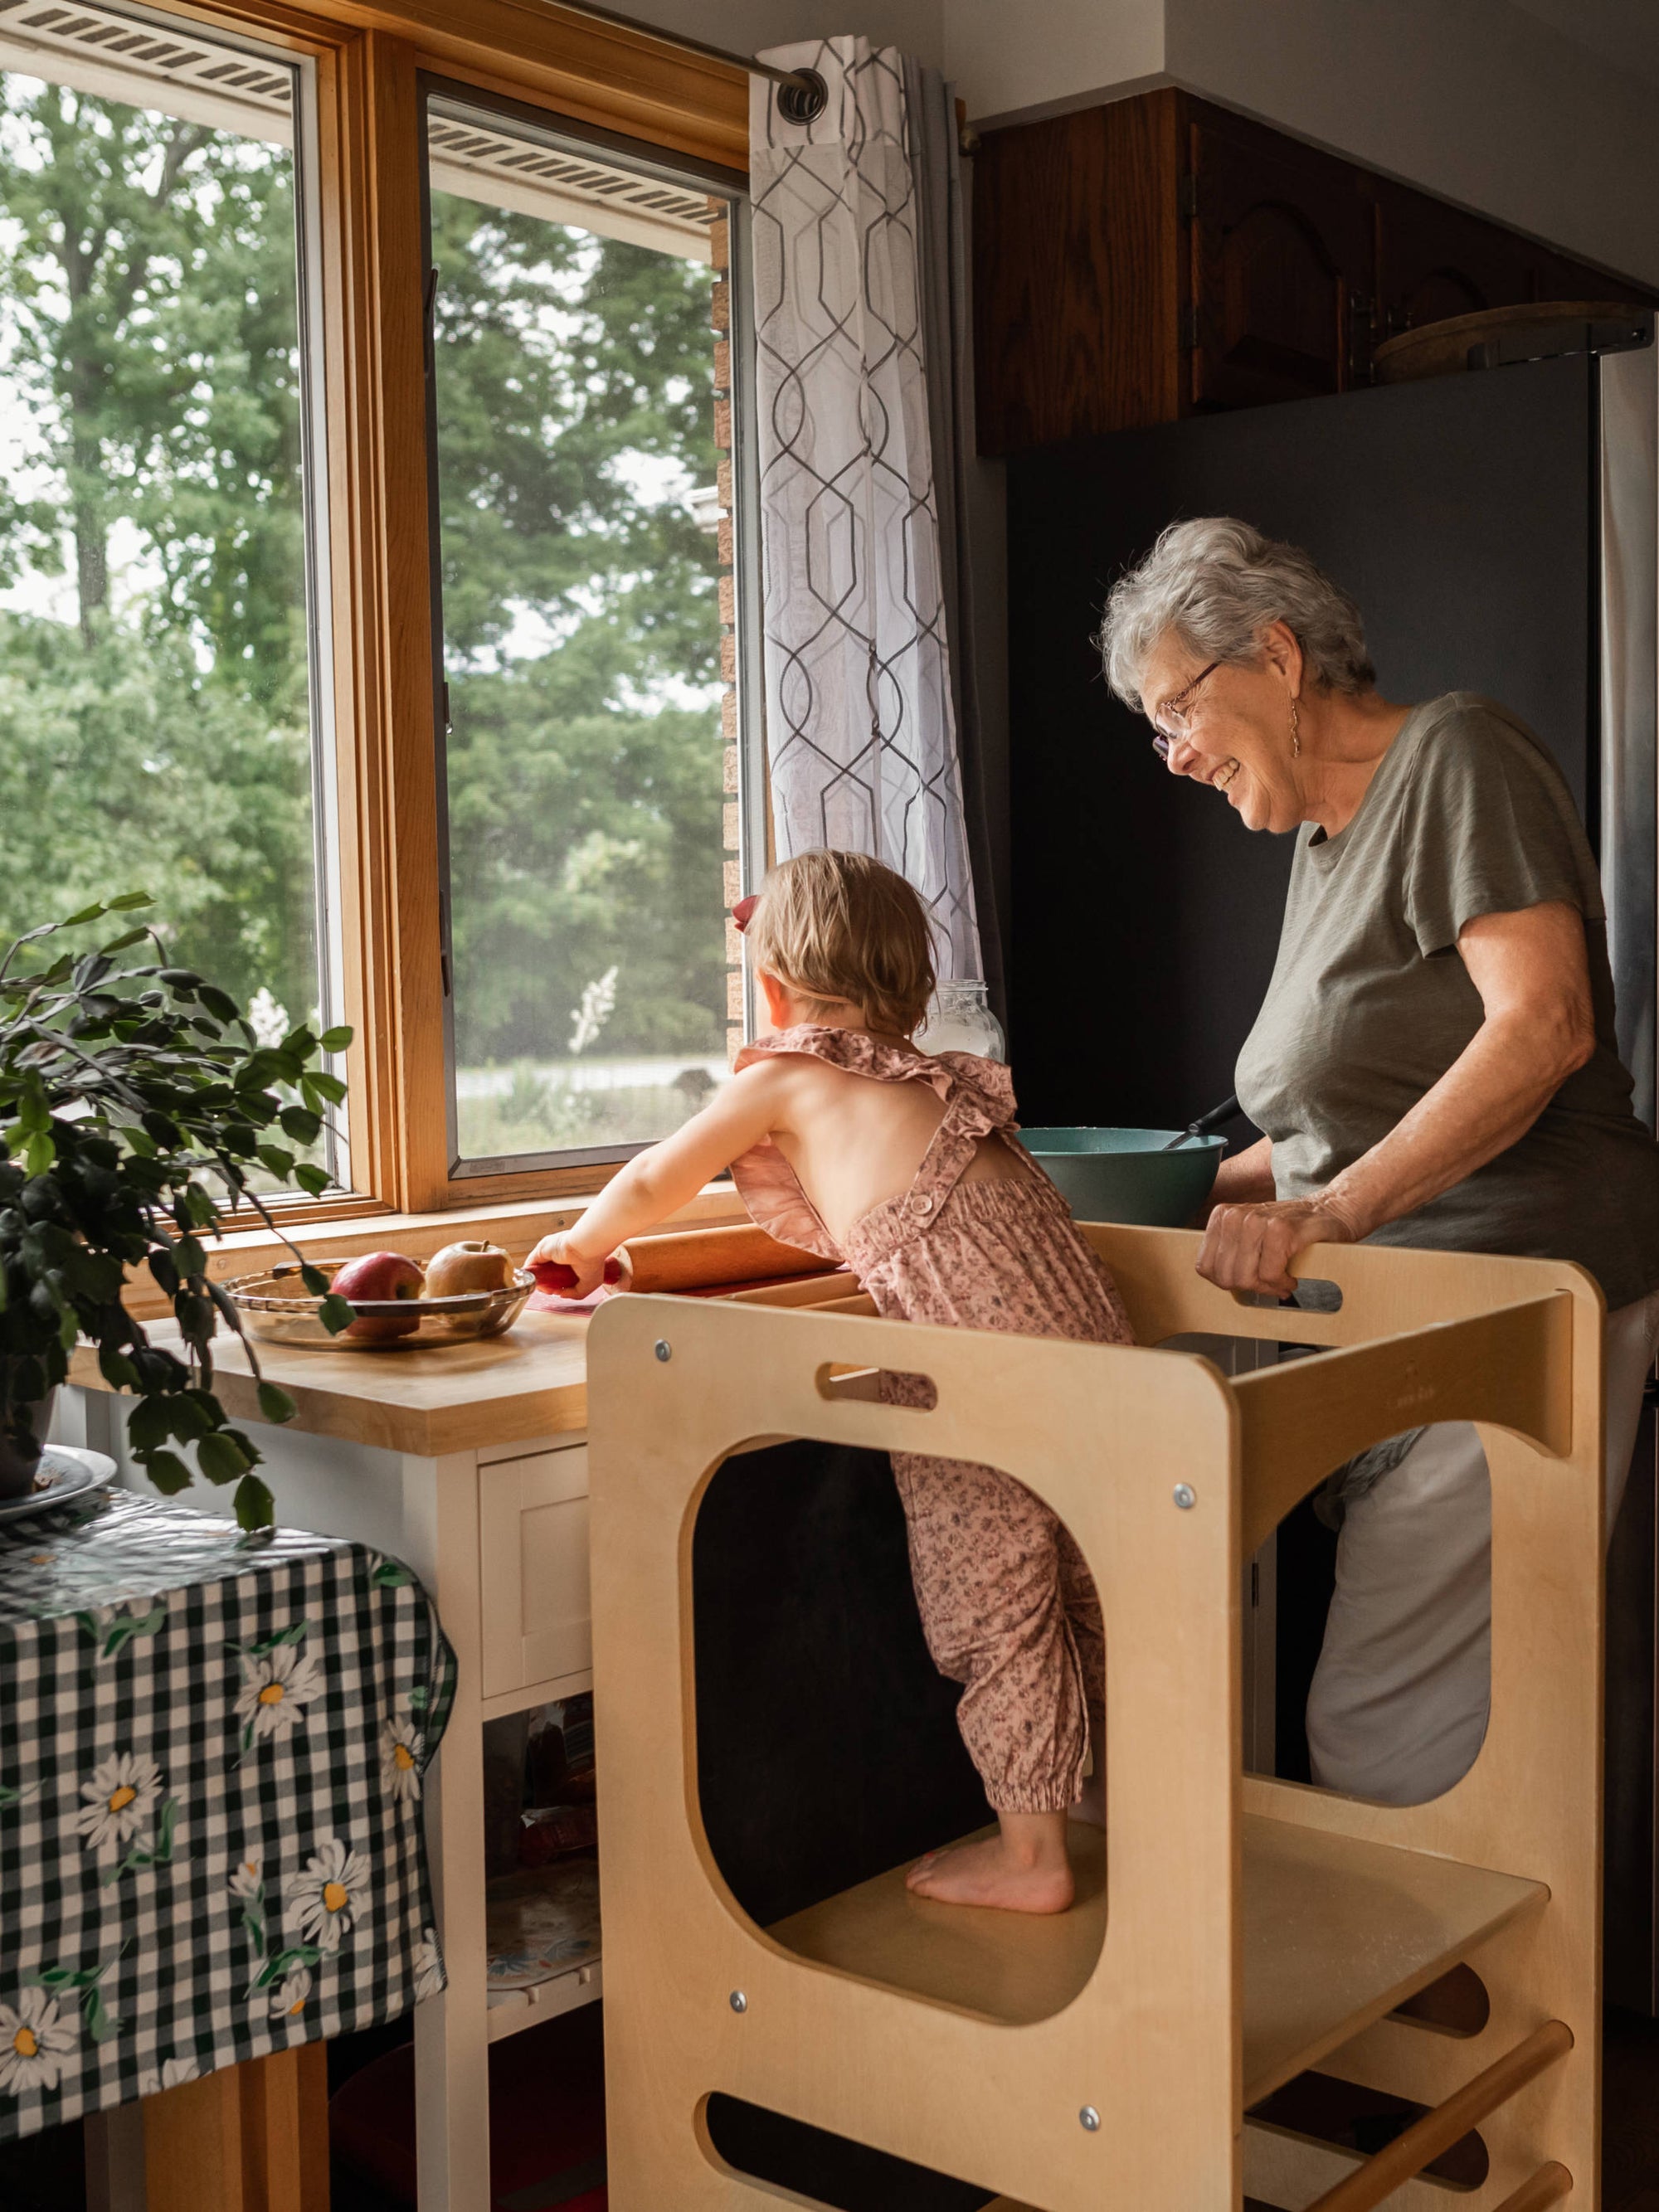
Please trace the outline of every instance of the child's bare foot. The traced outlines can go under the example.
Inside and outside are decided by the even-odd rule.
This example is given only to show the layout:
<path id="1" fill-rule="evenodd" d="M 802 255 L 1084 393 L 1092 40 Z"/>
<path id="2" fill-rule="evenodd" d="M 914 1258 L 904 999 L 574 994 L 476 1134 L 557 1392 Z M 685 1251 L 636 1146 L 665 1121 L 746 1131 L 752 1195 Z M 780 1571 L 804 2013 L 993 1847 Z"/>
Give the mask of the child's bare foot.
<path id="1" fill-rule="evenodd" d="M 1064 1814 L 1002 1814 L 998 1835 L 931 1852 L 909 1870 L 906 1886 L 915 1893 L 943 1902 L 1042 1914 L 1064 1912 L 1073 1901 L 1074 1882 L 1066 1849 Z"/>

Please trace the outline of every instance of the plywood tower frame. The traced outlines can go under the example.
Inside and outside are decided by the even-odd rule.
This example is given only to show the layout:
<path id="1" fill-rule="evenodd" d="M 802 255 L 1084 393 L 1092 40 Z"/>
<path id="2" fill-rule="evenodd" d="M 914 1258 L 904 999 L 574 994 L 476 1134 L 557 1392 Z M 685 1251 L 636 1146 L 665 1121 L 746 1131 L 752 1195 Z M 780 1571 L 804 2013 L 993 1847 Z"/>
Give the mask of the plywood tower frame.
<path id="1" fill-rule="evenodd" d="M 717 2212 L 799 2198 L 726 2166 L 708 2136 L 707 2098 L 721 2091 L 1054 2212 L 1235 2212 L 1245 2192 L 1334 2212 L 1444 2212 L 1444 2189 L 1408 2177 L 1477 2123 L 1491 2158 L 1487 2181 L 1458 2200 L 1474 2212 L 1597 2204 L 1602 1499 L 1601 1298 L 1588 1276 L 1565 1262 L 1322 1247 L 1300 1268 L 1340 1286 L 1340 1311 L 1296 1315 L 1294 1336 L 1330 1352 L 1231 1380 L 1193 1353 L 1013 1339 L 881 1322 L 862 1312 L 629 1297 L 604 1308 L 591 1333 L 593 1608 L 605 1922 L 610 2185 L 615 2212 Z M 743 1446 L 792 1437 L 978 1460 L 1004 1468 L 1049 1503 L 1079 1540 L 1099 1587 L 1107 1630 L 1108 1883 L 1103 1909 L 1044 1924 L 909 1900 L 897 1875 L 765 1931 L 742 1912 L 712 1858 L 697 1806 L 690 1559 L 698 1498 L 722 1459 Z M 1239 1567 L 1290 1508 L 1352 1453 L 1392 1432 L 1443 1419 L 1479 1422 L 1492 1472 L 1492 1717 L 1475 1767 L 1433 1804 L 1392 1808 L 1241 1774 Z M 1091 1225 L 1145 1346 L 1190 1333 L 1285 1338 L 1285 1314 L 1237 1301 L 1197 1278 L 1190 1233 Z M 1246 2106 L 1311 2065 L 1442 2110 L 1371 2162 L 1245 2124 Z M 1389 2015 L 1456 1962 L 1478 1972 L 1491 1998 L 1486 2027 L 1463 2039 Z M 860 1378 L 884 1364 L 933 1377 L 934 1409 L 882 1406 Z M 996 1992 L 1048 1972 L 1056 2007 L 1041 2018 Z"/>

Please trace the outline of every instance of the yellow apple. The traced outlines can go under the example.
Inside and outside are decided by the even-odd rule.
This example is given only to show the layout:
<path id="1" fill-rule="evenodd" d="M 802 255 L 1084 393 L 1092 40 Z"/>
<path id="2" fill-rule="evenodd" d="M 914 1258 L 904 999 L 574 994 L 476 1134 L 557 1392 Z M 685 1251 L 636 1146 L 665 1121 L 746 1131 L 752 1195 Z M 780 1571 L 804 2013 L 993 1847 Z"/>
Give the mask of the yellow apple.
<path id="1" fill-rule="evenodd" d="M 427 1265 L 423 1294 L 428 1299 L 503 1288 L 512 1279 L 512 1264 L 506 1251 L 488 1242 L 471 1240 L 455 1243 L 441 1249 Z"/>

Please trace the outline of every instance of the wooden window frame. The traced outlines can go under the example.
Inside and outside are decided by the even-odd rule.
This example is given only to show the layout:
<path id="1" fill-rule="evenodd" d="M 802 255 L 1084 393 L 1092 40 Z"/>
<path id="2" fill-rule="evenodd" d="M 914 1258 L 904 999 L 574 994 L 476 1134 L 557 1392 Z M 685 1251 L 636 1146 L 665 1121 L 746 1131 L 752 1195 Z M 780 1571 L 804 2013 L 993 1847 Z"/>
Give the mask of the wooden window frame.
<path id="1" fill-rule="evenodd" d="M 304 9 L 270 0 L 219 0 L 212 6 L 145 0 L 156 12 L 255 38 L 314 64 L 321 322 L 319 343 L 326 434 L 322 525 L 327 538 L 345 1014 L 356 1035 L 346 1058 L 353 1191 L 272 1208 L 277 1220 L 315 1248 L 332 1224 L 438 1215 L 453 1235 L 466 1215 L 596 1190 L 622 1161 L 452 1177 L 448 1140 L 440 907 L 440 856 L 422 284 L 423 76 L 532 106 L 550 119 L 618 133 L 653 157 L 680 155 L 726 171 L 739 186 L 748 165 L 748 77 L 742 69 L 533 0 L 337 0 Z"/>

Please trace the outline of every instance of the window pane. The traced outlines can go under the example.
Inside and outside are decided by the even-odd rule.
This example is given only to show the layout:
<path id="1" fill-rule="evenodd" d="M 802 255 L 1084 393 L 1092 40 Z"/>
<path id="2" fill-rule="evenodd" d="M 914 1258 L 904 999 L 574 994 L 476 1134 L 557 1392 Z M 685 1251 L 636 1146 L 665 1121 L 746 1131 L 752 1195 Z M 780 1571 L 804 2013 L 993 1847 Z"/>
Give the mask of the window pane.
<path id="1" fill-rule="evenodd" d="M 456 1139 L 462 1162 L 623 1148 L 669 1133 L 726 1077 L 726 994 L 717 471 L 711 227 L 727 210 L 702 186 L 653 180 L 435 101 L 429 123 L 443 648 L 449 720 L 447 765 Z"/>
<path id="2" fill-rule="evenodd" d="M 149 889 L 170 956 L 228 988 L 271 1034 L 321 1012 L 313 818 L 292 68 L 187 34 L 166 40 L 113 10 L 55 11 L 32 52 L 1 47 L 0 122 L 0 806 L 7 823 L 0 933 L 7 936 L 101 896 Z"/>

